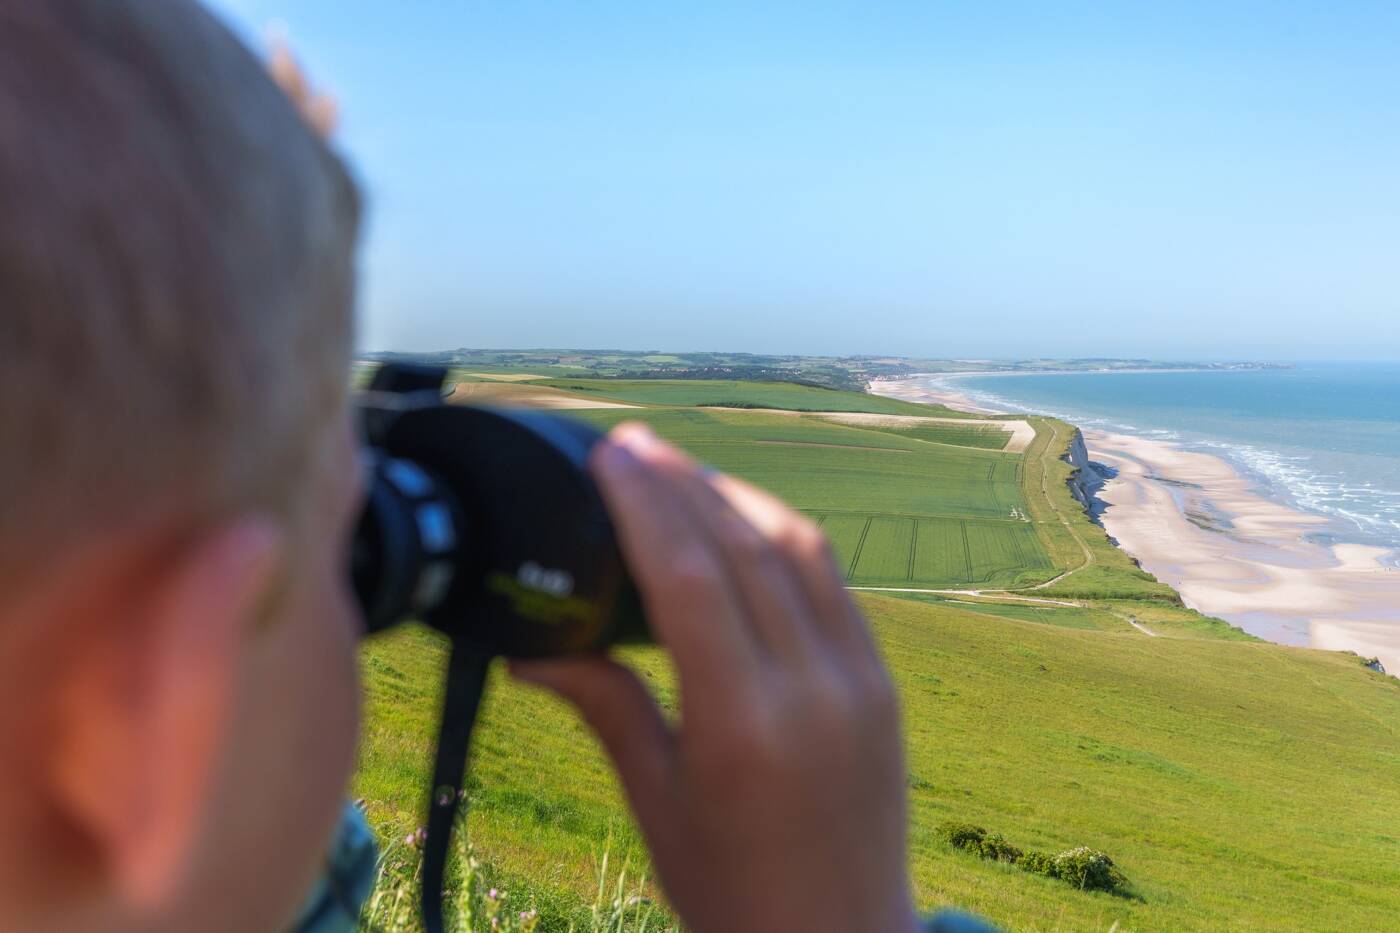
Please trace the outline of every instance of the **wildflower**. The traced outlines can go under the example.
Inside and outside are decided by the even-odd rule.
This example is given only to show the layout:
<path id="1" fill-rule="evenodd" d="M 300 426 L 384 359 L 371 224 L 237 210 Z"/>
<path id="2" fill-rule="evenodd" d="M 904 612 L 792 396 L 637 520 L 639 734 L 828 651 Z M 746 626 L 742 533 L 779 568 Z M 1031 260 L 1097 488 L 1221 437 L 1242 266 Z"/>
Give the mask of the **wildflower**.
<path id="1" fill-rule="evenodd" d="M 416 844 L 416 833 L 411 832 L 404 838 L 404 845 L 412 846 Z"/>
<path id="2" fill-rule="evenodd" d="M 416 840 L 417 844 L 421 845 L 425 843 L 427 838 L 427 832 L 425 828 L 419 827 L 414 835 Z"/>
<path id="3" fill-rule="evenodd" d="M 453 801 L 453 795 L 450 793 L 444 793 L 438 797 L 438 805 L 441 807 L 448 807 Z"/>

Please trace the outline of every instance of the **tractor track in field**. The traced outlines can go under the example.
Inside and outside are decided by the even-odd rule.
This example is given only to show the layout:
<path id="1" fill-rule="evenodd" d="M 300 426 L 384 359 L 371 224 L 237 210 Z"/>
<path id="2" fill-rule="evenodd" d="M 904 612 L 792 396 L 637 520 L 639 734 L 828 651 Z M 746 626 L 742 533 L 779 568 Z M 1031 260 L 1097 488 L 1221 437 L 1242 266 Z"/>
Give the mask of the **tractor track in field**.
<path id="1" fill-rule="evenodd" d="M 947 589 L 904 587 L 891 587 L 860 585 L 847 585 L 846 590 L 867 592 L 912 593 L 957 596 L 969 596 L 1002 602 L 1020 602 L 1072 608 L 1087 608 L 1080 603 L 1075 601 L 1038 597 L 1021 596 L 1008 591 L 986 591 L 978 589 Z"/>
<path id="2" fill-rule="evenodd" d="M 970 590 L 852 585 L 847 585 L 846 590 L 879 593 L 909 593 L 956 597 L 974 597 L 986 604 L 1029 605 L 1046 605 L 1064 608 L 1090 609 L 1104 612 L 1119 619 L 1143 635 L 1154 638 L 1163 637 L 1160 633 L 1153 631 L 1130 615 L 1107 607 L 1097 607 L 1081 601 L 1025 596 L 1007 591 Z"/>

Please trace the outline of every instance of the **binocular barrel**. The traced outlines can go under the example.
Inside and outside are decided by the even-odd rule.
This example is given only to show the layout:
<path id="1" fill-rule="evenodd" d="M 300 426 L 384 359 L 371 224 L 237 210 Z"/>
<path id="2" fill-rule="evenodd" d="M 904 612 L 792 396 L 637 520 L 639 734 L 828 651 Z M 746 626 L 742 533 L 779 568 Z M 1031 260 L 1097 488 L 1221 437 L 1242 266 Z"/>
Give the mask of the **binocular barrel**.
<path id="1" fill-rule="evenodd" d="M 603 434 L 582 421 L 536 411 L 492 409 L 446 403 L 441 396 L 445 370 L 393 364 L 379 370 L 359 406 L 367 448 L 368 492 L 351 551 L 351 575 L 369 633 L 416 619 L 496 655 L 534 657 L 597 649 L 622 640 L 645 640 L 646 630 L 636 593 L 623 562 L 607 511 L 587 468 L 588 454 Z"/>

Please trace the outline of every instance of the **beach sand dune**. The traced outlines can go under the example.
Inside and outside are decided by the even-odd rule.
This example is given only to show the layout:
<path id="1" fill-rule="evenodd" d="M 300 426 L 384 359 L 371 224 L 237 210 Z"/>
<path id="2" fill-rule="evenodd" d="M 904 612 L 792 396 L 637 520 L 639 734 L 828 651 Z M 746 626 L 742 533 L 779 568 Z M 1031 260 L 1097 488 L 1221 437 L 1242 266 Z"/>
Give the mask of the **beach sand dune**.
<path id="1" fill-rule="evenodd" d="M 1098 494 L 1107 505 L 1102 517 L 1106 530 L 1151 572 L 1177 589 L 1191 607 L 1232 620 L 1250 632 L 1273 640 L 1379 657 L 1388 671 L 1400 672 L 1400 572 L 1382 562 L 1387 550 L 1355 544 L 1326 544 L 1310 536 L 1329 527 L 1327 520 L 1266 499 L 1224 459 L 1185 450 L 1168 442 L 1090 431 L 1085 436 L 1092 458 L 1118 471 Z M 1216 521 L 1191 521 L 1205 511 Z"/>
<path id="2" fill-rule="evenodd" d="M 1001 414 L 998 410 L 980 406 L 961 394 L 944 386 L 930 386 L 910 377 L 910 379 L 875 379 L 869 385 L 868 390 L 871 394 L 923 404 L 938 404 L 953 410 L 979 414 Z"/>

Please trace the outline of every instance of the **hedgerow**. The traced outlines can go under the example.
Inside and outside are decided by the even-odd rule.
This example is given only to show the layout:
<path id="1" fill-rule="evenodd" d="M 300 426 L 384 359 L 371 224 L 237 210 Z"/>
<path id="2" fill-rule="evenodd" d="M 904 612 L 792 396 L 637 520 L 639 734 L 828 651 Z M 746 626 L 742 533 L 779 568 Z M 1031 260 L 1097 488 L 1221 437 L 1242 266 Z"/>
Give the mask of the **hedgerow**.
<path id="1" fill-rule="evenodd" d="M 999 833 L 989 833 L 983 828 L 966 822 L 946 821 L 936 827 L 935 834 L 953 847 L 976 855 L 984 859 L 1005 862 L 1026 871 L 1061 880 L 1081 890 L 1123 891 L 1127 886 L 1127 879 L 1106 853 L 1083 846 L 1053 854 L 1023 850 L 1012 845 Z"/>

